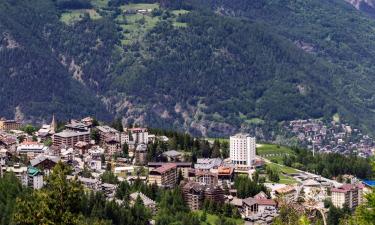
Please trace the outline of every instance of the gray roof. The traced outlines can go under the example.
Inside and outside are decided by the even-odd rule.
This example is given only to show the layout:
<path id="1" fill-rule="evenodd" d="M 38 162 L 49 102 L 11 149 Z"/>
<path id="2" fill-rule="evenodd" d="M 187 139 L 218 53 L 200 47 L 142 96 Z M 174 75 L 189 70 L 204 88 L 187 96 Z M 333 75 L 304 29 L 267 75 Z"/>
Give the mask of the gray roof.
<path id="1" fill-rule="evenodd" d="M 147 196 L 140 192 L 135 192 L 131 194 L 130 193 L 130 198 L 135 201 L 138 197 L 139 196 L 143 202 L 144 205 L 147 206 L 152 206 L 156 204 L 153 200 L 147 197 Z"/>
<path id="2" fill-rule="evenodd" d="M 147 151 L 147 145 L 143 144 L 139 144 L 138 146 L 137 144 L 136 151 L 138 151 L 142 152 Z"/>
<path id="3" fill-rule="evenodd" d="M 35 166 L 47 159 L 48 159 L 56 163 L 60 160 L 60 158 L 56 156 L 50 156 L 40 155 L 35 158 L 31 160 L 30 159 L 30 164 L 33 166 Z"/>
<path id="4" fill-rule="evenodd" d="M 89 131 L 85 132 L 75 132 L 73 131 L 65 130 L 59 133 L 56 133 L 55 136 L 64 137 L 64 138 L 77 136 L 82 135 L 89 135 L 90 133 Z"/>
<path id="5" fill-rule="evenodd" d="M 175 150 L 169 150 L 171 151 L 167 151 L 163 153 L 162 154 L 168 157 L 177 157 L 182 155 L 182 153 Z"/>
<path id="6" fill-rule="evenodd" d="M 198 161 L 197 162 L 194 166 L 195 169 L 203 169 L 208 170 L 217 167 L 221 166 L 223 164 L 223 160 L 220 158 L 200 158 L 196 160 Z"/>
<path id="7" fill-rule="evenodd" d="M 119 132 L 115 129 L 109 126 L 105 125 L 103 126 L 99 126 L 95 127 L 101 132 L 106 133 L 115 133 Z"/>

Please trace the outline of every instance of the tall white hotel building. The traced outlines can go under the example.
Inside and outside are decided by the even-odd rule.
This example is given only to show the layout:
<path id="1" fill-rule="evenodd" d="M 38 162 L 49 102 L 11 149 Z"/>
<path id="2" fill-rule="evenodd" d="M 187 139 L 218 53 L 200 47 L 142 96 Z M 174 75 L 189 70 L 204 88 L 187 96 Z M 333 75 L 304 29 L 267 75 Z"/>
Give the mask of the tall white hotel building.
<path id="1" fill-rule="evenodd" d="M 235 136 L 231 136 L 230 139 L 230 158 L 232 163 L 239 166 L 247 166 L 249 167 L 253 165 L 255 161 L 256 151 L 256 139 L 247 134 L 236 134 Z"/>

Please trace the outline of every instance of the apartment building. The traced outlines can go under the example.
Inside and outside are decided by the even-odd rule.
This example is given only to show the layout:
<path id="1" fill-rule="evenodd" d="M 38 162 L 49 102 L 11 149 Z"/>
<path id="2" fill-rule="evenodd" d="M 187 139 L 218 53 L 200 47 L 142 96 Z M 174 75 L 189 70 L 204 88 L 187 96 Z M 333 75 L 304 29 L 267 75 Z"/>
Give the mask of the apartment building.
<path id="1" fill-rule="evenodd" d="M 331 197 L 333 205 L 339 208 L 341 208 L 345 205 L 346 205 L 351 209 L 353 209 L 359 205 L 363 202 L 363 190 L 364 186 L 361 184 L 346 184 L 338 188 L 335 188 L 331 189 Z"/>
<path id="2" fill-rule="evenodd" d="M 254 166 L 253 165 L 255 161 L 256 151 L 256 142 L 255 137 L 251 137 L 250 135 L 246 134 L 236 134 L 235 136 L 231 136 L 230 139 L 230 156 L 231 162 L 237 166 L 248 167 Z"/>
<path id="3" fill-rule="evenodd" d="M 147 128 L 131 128 L 127 130 L 130 132 L 133 141 L 137 144 L 142 143 L 147 144 L 148 142 L 148 132 Z"/>
<path id="4" fill-rule="evenodd" d="M 90 132 L 78 132 L 66 130 L 62 131 L 53 135 L 53 145 L 56 146 L 67 145 L 65 146 L 70 147 L 72 148 L 80 141 L 86 142 L 89 143 L 90 141 Z"/>
<path id="5" fill-rule="evenodd" d="M 17 148 L 17 152 L 20 154 L 36 154 L 45 153 L 48 149 L 48 147 L 44 145 L 37 142 L 25 141 L 24 140 Z"/>
<path id="6" fill-rule="evenodd" d="M 150 171 L 149 173 L 148 182 L 151 184 L 155 183 L 159 186 L 166 187 L 173 187 L 176 185 L 177 181 L 177 168 L 176 164 L 172 163 L 166 163 L 159 167 Z"/>
<path id="7" fill-rule="evenodd" d="M 8 131 L 13 130 L 19 130 L 21 127 L 21 123 L 18 122 L 14 120 L 7 120 L 3 118 L 1 119 L 0 120 L 0 130 Z"/>
<path id="8" fill-rule="evenodd" d="M 184 185 L 182 189 L 183 193 L 184 200 L 187 204 L 191 210 L 200 210 L 205 200 L 213 201 L 219 203 L 225 202 L 224 201 L 224 192 L 219 186 L 211 185 L 207 185 L 196 182 L 190 181 Z"/>

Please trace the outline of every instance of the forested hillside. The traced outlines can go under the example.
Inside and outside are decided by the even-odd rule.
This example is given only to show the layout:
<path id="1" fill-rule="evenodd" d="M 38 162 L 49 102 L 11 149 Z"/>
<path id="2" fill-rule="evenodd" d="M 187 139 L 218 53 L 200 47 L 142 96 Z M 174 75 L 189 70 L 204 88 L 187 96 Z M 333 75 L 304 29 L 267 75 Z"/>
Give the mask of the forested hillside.
<path id="1" fill-rule="evenodd" d="M 58 21 L 58 15 L 53 2 L 44 0 L 28 1 L 16 0 L 18 1 L 0 1 L 0 87 L 1 91 L 0 100 L 0 115 L 12 118 L 16 112 L 17 116 L 27 120 L 32 119 L 36 120 L 48 118 L 54 113 L 63 118 L 72 116 L 92 114 L 105 119 L 111 117 L 101 102 L 96 99 L 93 91 L 92 91 L 70 77 L 68 70 L 59 59 L 59 54 L 65 50 L 53 42 L 69 41 L 74 42 L 81 39 L 74 39 Z"/>
<path id="2" fill-rule="evenodd" d="M 0 3 L 0 86 L 2 91 L 0 97 L 0 115 L 12 117 L 15 113 L 27 120 L 46 119 L 54 112 L 62 119 L 87 114 L 105 119 L 114 116 L 123 117 L 125 123 L 135 123 L 158 127 L 183 129 L 198 135 L 220 135 L 232 133 L 239 129 L 249 130 L 259 126 L 266 127 L 281 121 L 302 118 L 330 118 L 337 112 L 342 119 L 371 130 L 373 126 L 375 104 L 373 87 L 375 83 L 372 61 L 375 55 L 375 21 L 343 0 L 272 1 L 256 0 L 252 1 L 240 0 L 192 0 L 186 1 L 158 0 L 5 0 Z"/>

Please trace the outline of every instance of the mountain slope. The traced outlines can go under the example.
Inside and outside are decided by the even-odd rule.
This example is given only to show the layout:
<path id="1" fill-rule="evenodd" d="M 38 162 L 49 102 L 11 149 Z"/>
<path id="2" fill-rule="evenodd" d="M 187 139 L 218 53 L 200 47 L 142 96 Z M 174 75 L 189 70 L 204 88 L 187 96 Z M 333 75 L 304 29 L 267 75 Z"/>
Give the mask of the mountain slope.
<path id="1" fill-rule="evenodd" d="M 326 1 L 260 1 L 254 0 L 250 5 L 247 1 L 241 0 L 214 0 L 202 2 L 198 4 L 206 4 L 218 13 L 225 15 L 244 18 L 251 21 L 256 21 L 264 24 L 270 27 L 279 34 L 289 39 L 306 52 L 337 66 L 342 68 L 345 72 L 336 76 L 333 84 L 336 88 L 336 94 L 338 99 L 347 101 L 342 107 L 341 112 L 344 118 L 362 125 L 370 130 L 374 129 L 374 93 L 373 89 L 374 83 L 374 67 L 372 62 L 375 55 L 375 35 L 373 31 L 375 24 L 374 20 L 357 11 L 347 3 L 343 1 L 332 0 Z"/>
<path id="2" fill-rule="evenodd" d="M 59 119 L 66 119 L 73 116 L 92 114 L 100 118 L 107 119 L 111 118 L 110 114 L 100 102 L 93 94 L 93 92 L 72 78 L 68 71 L 59 60 L 56 54 L 54 47 L 49 45 L 49 39 L 54 38 L 55 41 L 63 38 L 54 34 L 54 29 L 63 29 L 58 22 L 57 14 L 51 1 L 0 1 L 0 88 L 1 92 L 0 99 L 0 115 L 12 118 L 15 114 L 22 119 L 35 121 L 48 118 L 55 112 Z"/>
<path id="3" fill-rule="evenodd" d="M 16 107 L 28 119 L 41 119 L 58 110 L 62 118 L 87 114 L 108 118 L 112 115 L 121 116 L 127 124 L 135 123 L 158 127 L 183 129 L 197 135 L 226 135 L 239 130 L 268 129 L 279 121 L 303 118 L 330 118 L 337 113 L 345 120 L 371 130 L 375 118 L 373 59 L 375 52 L 375 22 L 343 0 L 309 0 L 305 1 L 273 0 L 204 0 L 175 1 L 131 0 L 92 1 L 46 0 L 5 0 L 0 3 L 0 32 L 1 36 L 0 61 L 1 114 L 12 115 Z"/>

